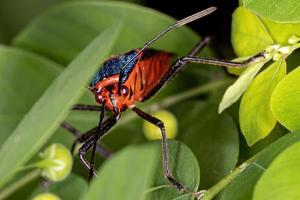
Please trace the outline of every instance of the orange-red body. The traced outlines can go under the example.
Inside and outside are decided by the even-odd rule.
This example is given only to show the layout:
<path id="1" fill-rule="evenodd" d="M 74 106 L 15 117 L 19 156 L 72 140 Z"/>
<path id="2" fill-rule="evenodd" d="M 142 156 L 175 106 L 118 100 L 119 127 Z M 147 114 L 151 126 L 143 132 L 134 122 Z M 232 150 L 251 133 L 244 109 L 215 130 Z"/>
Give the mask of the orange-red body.
<path id="1" fill-rule="evenodd" d="M 94 92 L 97 102 L 101 104 L 105 103 L 105 107 L 113 112 L 119 112 L 123 111 L 128 108 L 134 107 L 135 103 L 138 101 L 143 101 L 145 96 L 147 96 L 152 90 L 160 81 L 168 70 L 170 65 L 171 59 L 173 54 L 167 52 L 154 50 L 150 49 L 143 52 L 137 57 L 137 60 L 128 75 L 127 79 L 121 85 L 120 94 L 118 88 L 119 74 L 115 74 L 105 77 L 94 85 L 91 89 Z M 138 49 L 134 51 L 138 52 Z M 115 107 L 118 110 L 114 110 Z"/>

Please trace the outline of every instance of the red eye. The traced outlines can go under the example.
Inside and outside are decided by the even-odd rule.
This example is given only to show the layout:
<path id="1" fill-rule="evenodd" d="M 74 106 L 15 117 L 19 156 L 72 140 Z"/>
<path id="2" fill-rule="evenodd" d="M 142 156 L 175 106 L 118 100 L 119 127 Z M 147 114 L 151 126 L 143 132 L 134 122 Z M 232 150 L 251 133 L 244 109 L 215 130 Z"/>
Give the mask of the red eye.
<path id="1" fill-rule="evenodd" d="M 95 95 L 95 98 L 98 103 L 101 104 L 103 103 L 104 99 L 102 95 Z"/>
<path id="2" fill-rule="evenodd" d="M 121 87 L 121 91 L 120 89 L 122 95 L 125 96 L 127 96 L 129 92 L 127 87 L 124 85 L 122 85 Z"/>

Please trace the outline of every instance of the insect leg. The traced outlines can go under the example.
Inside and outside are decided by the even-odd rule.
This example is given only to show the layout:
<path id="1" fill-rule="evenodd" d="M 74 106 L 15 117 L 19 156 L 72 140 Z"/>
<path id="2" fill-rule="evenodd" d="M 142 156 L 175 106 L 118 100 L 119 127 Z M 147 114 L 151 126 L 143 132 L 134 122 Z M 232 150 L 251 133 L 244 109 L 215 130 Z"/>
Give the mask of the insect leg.
<path id="1" fill-rule="evenodd" d="M 118 114 L 115 114 L 105 121 L 101 126 L 100 133 L 101 133 L 99 137 L 97 137 L 96 132 L 97 131 L 98 127 L 95 127 L 94 130 L 96 130 L 92 135 L 85 140 L 83 145 L 82 146 L 79 150 L 79 157 L 81 161 L 89 171 L 92 170 L 93 170 L 92 174 L 95 175 L 96 173 L 92 166 L 90 162 L 85 159 L 84 157 L 86 153 L 93 145 L 95 141 L 95 137 L 99 139 L 98 140 L 106 134 L 116 123 L 120 116 L 120 113 L 116 113 Z"/>
<path id="2" fill-rule="evenodd" d="M 261 52 L 252 57 L 251 57 L 246 60 L 242 62 L 226 61 L 226 60 L 211 58 L 206 58 L 191 56 L 189 55 L 181 58 L 176 61 L 177 62 L 190 62 L 204 64 L 208 64 L 217 66 L 221 66 L 232 67 L 241 68 L 246 66 L 251 63 L 256 61 L 256 60 L 264 57 L 264 53 L 266 52 Z"/>
<path id="3" fill-rule="evenodd" d="M 102 107 L 101 109 L 99 122 L 98 125 L 95 136 L 93 141 L 94 141 L 92 148 L 92 152 L 90 161 L 90 165 L 93 166 L 94 166 L 94 158 L 96 150 L 97 142 L 103 133 L 101 132 L 101 128 L 102 122 L 104 118 L 104 111 L 105 105 L 104 107 L 105 102 Z M 93 175 L 93 170 L 94 172 L 93 168 L 90 168 L 89 175 L 89 179 L 90 181 Z"/>
<path id="4" fill-rule="evenodd" d="M 120 74 L 119 83 L 118 82 L 119 94 L 124 74 L 124 70 L 126 67 L 127 66 L 137 58 L 139 54 L 140 54 L 148 47 L 164 35 L 175 28 L 178 27 L 182 26 L 196 20 L 208 15 L 215 11 L 218 8 L 216 7 L 210 7 L 206 9 L 201 11 L 182 19 L 177 21 L 173 24 L 168 27 L 161 32 L 152 39 L 145 44 L 137 53 L 135 56 L 128 61 L 126 62 L 124 66 L 122 66 Z"/>
<path id="5" fill-rule="evenodd" d="M 195 56 L 209 43 L 211 39 L 209 36 L 207 36 L 205 37 L 193 47 L 193 49 L 187 54 L 190 56 Z"/>
<path id="6" fill-rule="evenodd" d="M 96 176 L 96 171 L 93 167 L 93 166 L 90 162 L 85 159 L 85 155 L 87 151 L 91 148 L 94 143 L 94 135 L 90 136 L 90 138 L 88 138 L 79 150 L 79 156 L 80 160 L 88 170 L 89 172 L 90 173 L 91 173 Z M 90 175 L 89 173 L 89 177 L 90 179 Z"/>
<path id="7" fill-rule="evenodd" d="M 184 189 L 184 186 L 181 184 L 174 178 L 173 177 L 170 171 L 169 165 L 168 150 L 166 135 L 165 127 L 163 122 L 160 120 L 150 115 L 135 107 L 131 109 L 136 112 L 138 116 L 160 128 L 162 136 L 162 155 L 163 159 L 164 175 L 171 184 L 176 187 L 178 191 L 182 191 L 180 190 Z"/>
<path id="8" fill-rule="evenodd" d="M 80 110 L 85 111 L 99 111 L 101 110 L 101 106 L 93 105 L 79 104 L 75 104 L 74 106 L 73 104 L 72 110 L 75 110 L 82 111 Z"/>
<path id="9" fill-rule="evenodd" d="M 61 127 L 73 134 L 76 138 L 76 139 L 73 143 L 71 147 L 71 153 L 74 154 L 74 150 L 76 145 L 85 141 L 92 135 L 96 133 L 97 127 L 94 128 L 90 130 L 85 133 L 82 133 L 78 130 L 66 122 L 63 122 L 61 125 Z M 111 155 L 111 152 L 103 146 L 101 144 L 97 144 L 97 146 L 96 150 L 102 157 L 107 158 Z"/>
<path id="10" fill-rule="evenodd" d="M 143 101 L 147 100 L 148 99 L 154 95 L 168 82 L 180 71 L 184 69 L 184 68 L 187 63 L 187 61 L 183 61 L 180 59 L 179 59 L 174 63 L 173 63 L 169 69 L 163 77 L 159 82 L 143 99 Z M 200 42 L 196 44 L 192 50 L 191 50 L 187 56 L 192 57 L 197 55 L 210 41 L 210 37 L 204 37 Z"/>

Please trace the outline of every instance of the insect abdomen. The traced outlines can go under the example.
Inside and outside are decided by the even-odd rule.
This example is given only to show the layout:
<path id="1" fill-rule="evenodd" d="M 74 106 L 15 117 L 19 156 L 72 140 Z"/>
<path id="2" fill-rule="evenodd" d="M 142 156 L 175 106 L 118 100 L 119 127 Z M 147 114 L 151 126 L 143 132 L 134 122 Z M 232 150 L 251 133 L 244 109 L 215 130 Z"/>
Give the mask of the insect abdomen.
<path id="1" fill-rule="evenodd" d="M 140 59 L 136 64 L 125 83 L 129 90 L 129 99 L 134 98 L 135 101 L 142 101 L 145 96 L 149 93 L 162 78 L 167 71 L 168 71 L 173 54 L 167 52 L 154 50 L 152 49 L 148 49 L 143 52 L 143 54 Z"/>

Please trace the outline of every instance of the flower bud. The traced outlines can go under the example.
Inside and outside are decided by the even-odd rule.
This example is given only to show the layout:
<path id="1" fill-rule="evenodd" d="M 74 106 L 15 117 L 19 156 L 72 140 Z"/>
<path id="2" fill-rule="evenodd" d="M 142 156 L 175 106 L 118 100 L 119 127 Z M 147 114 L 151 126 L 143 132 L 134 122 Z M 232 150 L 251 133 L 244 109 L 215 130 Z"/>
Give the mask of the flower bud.
<path id="1" fill-rule="evenodd" d="M 72 168 L 73 160 L 72 156 L 70 152 L 67 148 L 60 144 L 53 144 L 46 148 L 44 152 L 40 153 L 40 158 L 41 156 L 42 160 L 35 164 L 38 168 L 42 169 L 42 176 L 50 180 L 55 182 L 63 180 L 70 174 Z"/>
<path id="2" fill-rule="evenodd" d="M 34 197 L 33 200 L 61 200 L 59 197 L 51 193 L 43 193 L 41 194 L 40 194 Z"/>
<path id="3" fill-rule="evenodd" d="M 279 44 L 275 44 L 273 45 L 272 45 L 268 47 L 265 49 L 267 53 L 273 53 L 273 52 L 278 50 L 280 47 L 280 45 Z"/>
<path id="4" fill-rule="evenodd" d="M 177 127 L 178 125 L 176 117 L 171 113 L 170 112 L 165 110 L 161 110 L 154 113 L 151 115 L 159 119 L 164 123 L 166 132 L 166 136 L 171 139 L 175 138 L 177 134 Z M 160 128 L 156 126 L 149 122 L 145 121 L 143 125 L 144 135 L 145 133 L 146 138 L 150 140 L 161 139 L 162 137 Z"/>
<path id="5" fill-rule="evenodd" d="M 276 52 L 273 56 L 273 60 L 276 61 L 282 58 L 284 56 L 280 53 Z"/>
<path id="6" fill-rule="evenodd" d="M 296 36 L 297 35 L 293 35 L 288 39 L 288 43 L 291 44 L 295 44 L 299 42 L 300 41 L 300 37 Z"/>
<path id="7" fill-rule="evenodd" d="M 284 54 L 290 54 L 293 49 L 292 48 L 288 46 L 285 46 L 278 49 L 278 51 L 279 53 Z"/>

